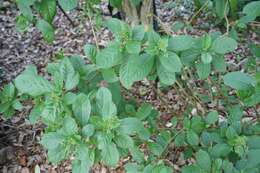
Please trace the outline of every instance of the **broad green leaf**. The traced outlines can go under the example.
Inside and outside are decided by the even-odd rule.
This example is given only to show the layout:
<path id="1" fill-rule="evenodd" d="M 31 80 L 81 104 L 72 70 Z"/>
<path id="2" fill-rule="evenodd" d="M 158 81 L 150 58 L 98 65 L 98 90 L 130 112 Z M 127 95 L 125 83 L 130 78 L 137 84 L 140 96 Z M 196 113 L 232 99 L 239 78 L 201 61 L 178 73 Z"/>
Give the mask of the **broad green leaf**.
<path id="1" fill-rule="evenodd" d="M 260 5 L 260 1 L 253 1 L 255 2 L 251 2 L 246 5 L 243 9 L 243 13 L 247 15 L 244 17 L 249 17 L 250 19 L 250 21 L 256 20 L 254 19 L 258 16 L 260 16 L 260 10 L 259 12 Z"/>
<path id="2" fill-rule="evenodd" d="M 230 153 L 231 149 L 231 147 L 224 143 L 222 143 L 214 145 L 210 152 L 212 156 L 216 157 L 215 158 L 219 157 L 223 157 L 228 155 Z"/>
<path id="3" fill-rule="evenodd" d="M 126 49 L 129 54 L 139 54 L 139 53 L 141 50 L 141 43 L 140 42 L 131 40 L 132 41 L 128 41 L 126 44 Z"/>
<path id="4" fill-rule="evenodd" d="M 217 111 L 210 111 L 212 112 L 208 113 L 207 118 L 206 116 L 206 120 L 205 118 L 207 124 L 213 124 L 218 121 L 219 116 Z"/>
<path id="5" fill-rule="evenodd" d="M 97 66 L 103 69 L 111 68 L 112 67 L 121 63 L 123 57 L 122 56 L 120 52 L 118 46 L 120 46 L 116 44 L 111 46 L 110 46 L 104 49 L 97 53 L 96 60 L 96 62 Z"/>
<path id="6" fill-rule="evenodd" d="M 68 153 L 66 151 L 66 145 L 62 144 L 63 145 L 60 145 L 56 148 L 53 150 L 48 150 L 48 161 L 52 162 L 52 163 L 56 164 L 64 160 L 68 155 Z"/>
<path id="7" fill-rule="evenodd" d="M 164 68 L 164 66 L 160 63 L 158 63 L 157 68 L 157 74 L 160 80 L 160 82 L 166 85 L 170 85 L 174 84 L 176 80 L 175 73 L 175 72 L 168 71 L 168 70 Z"/>
<path id="8" fill-rule="evenodd" d="M 229 113 L 228 119 L 232 122 L 240 121 L 240 120 L 243 116 L 244 115 L 243 110 L 240 105 L 232 105 L 234 106 L 230 107 L 228 111 Z"/>
<path id="9" fill-rule="evenodd" d="M 89 137 L 93 135 L 95 131 L 95 129 L 94 125 L 90 124 L 85 125 L 82 129 L 82 135 L 86 137 Z"/>
<path id="10" fill-rule="evenodd" d="M 247 144 L 248 142 L 248 147 L 251 149 L 260 149 L 260 136 L 252 136 L 248 137 Z"/>
<path id="11" fill-rule="evenodd" d="M 43 0 L 41 1 L 37 1 L 35 5 L 37 10 L 39 11 L 44 20 L 51 24 L 53 20 L 55 15 L 56 15 L 56 0 Z"/>
<path id="12" fill-rule="evenodd" d="M 122 119 L 120 125 L 119 130 L 123 133 L 129 135 L 134 135 L 136 132 L 140 137 L 144 138 L 149 139 L 150 134 L 148 133 L 147 129 L 145 129 L 142 123 L 139 119 L 130 117 L 128 118 L 126 118 Z"/>
<path id="13" fill-rule="evenodd" d="M 190 50 L 183 51 L 180 56 L 181 62 L 185 65 L 189 66 L 193 66 L 195 61 L 196 59 L 197 61 L 197 57 L 199 57 L 201 53 L 199 50 L 194 49 L 190 49 Z"/>
<path id="14" fill-rule="evenodd" d="M 251 52 L 255 57 L 260 58 L 260 44 L 250 44 L 249 47 Z"/>
<path id="15" fill-rule="evenodd" d="M 197 65 L 196 63 L 196 67 L 198 75 L 200 79 L 206 79 L 209 75 L 211 71 L 211 64 L 198 63 Z"/>
<path id="16" fill-rule="evenodd" d="M 196 159 L 197 163 L 202 169 L 207 171 L 208 172 L 212 171 L 211 170 L 211 159 L 209 155 L 206 151 L 200 149 L 196 154 Z"/>
<path id="17" fill-rule="evenodd" d="M 117 114 L 117 110 L 116 106 L 113 102 L 112 99 L 112 95 L 110 91 L 106 88 L 104 87 L 100 87 L 102 88 L 99 88 L 96 94 L 96 102 L 98 111 L 100 114 L 104 119 L 109 118 L 116 115 Z"/>
<path id="18" fill-rule="evenodd" d="M 206 131 L 203 131 L 201 135 L 201 137 L 202 143 L 208 146 L 211 145 L 212 142 L 219 142 L 223 139 L 221 139 L 219 134 L 217 133 L 210 133 Z"/>
<path id="19" fill-rule="evenodd" d="M 0 106 L 0 113 L 4 113 L 4 112 L 8 111 L 9 108 L 10 110 L 11 104 L 10 102 L 4 102 L 6 103 L 1 103 Z"/>
<path id="20" fill-rule="evenodd" d="M 57 63 L 53 62 L 54 63 L 48 63 L 47 68 L 46 66 L 46 71 L 53 76 L 55 75 L 55 73 L 59 71 L 60 65 L 61 64 Z"/>
<path id="21" fill-rule="evenodd" d="M 218 158 L 214 160 L 213 161 L 212 167 L 214 167 L 211 169 L 221 171 L 223 161 L 221 160 L 223 159 Z"/>
<path id="22" fill-rule="evenodd" d="M 143 103 L 138 109 L 138 111 L 136 113 L 137 118 L 141 119 L 139 120 L 143 120 L 145 119 L 151 114 L 152 110 L 153 109 L 151 104 L 147 103 Z"/>
<path id="23" fill-rule="evenodd" d="M 90 102 L 88 98 L 89 97 L 82 93 L 78 95 L 75 101 L 72 106 L 72 109 L 75 117 L 83 126 L 87 124 L 90 116 L 91 110 L 91 106 Z"/>
<path id="24" fill-rule="evenodd" d="M 127 62 L 120 67 L 120 73 L 119 71 L 120 80 L 123 86 L 127 88 L 130 88 L 132 84 L 136 81 L 143 80 L 150 72 L 153 66 L 154 62 L 154 58 L 152 57 L 148 54 L 144 54 L 142 55 L 133 55 L 130 57 L 129 58 Z"/>
<path id="25" fill-rule="evenodd" d="M 79 81 L 79 74 L 77 72 L 76 73 L 72 64 L 68 58 L 64 58 L 61 62 L 59 69 L 60 74 L 61 74 L 63 79 L 65 83 L 65 88 L 67 91 L 72 89 L 76 87 L 78 85 Z"/>
<path id="26" fill-rule="evenodd" d="M 185 166 L 181 169 L 181 173 L 206 173 L 204 172 L 203 172 L 199 166 L 193 165 L 188 165 L 190 166 Z"/>
<path id="27" fill-rule="evenodd" d="M 258 166 L 260 163 L 259 154 L 260 156 L 260 149 L 251 149 L 253 150 L 249 150 L 246 157 L 247 157 L 247 163 L 246 167 L 249 168 L 258 167 Z"/>
<path id="28" fill-rule="evenodd" d="M 68 11 L 73 9 L 77 6 L 78 0 L 58 0 L 58 2 L 64 11 Z"/>
<path id="29" fill-rule="evenodd" d="M 213 59 L 211 54 L 207 52 L 206 53 L 202 53 L 201 55 L 201 59 L 204 64 L 208 64 L 212 62 L 212 58 Z"/>
<path id="30" fill-rule="evenodd" d="M 98 132 L 96 135 L 97 141 L 97 145 L 98 149 L 103 150 L 106 146 L 107 145 L 112 142 L 113 136 L 110 132 Z M 96 127 L 96 124 L 95 125 Z"/>
<path id="31" fill-rule="evenodd" d="M 144 160 L 144 153 L 140 151 L 141 150 L 137 147 L 135 146 L 131 148 L 129 148 L 129 149 L 134 161 L 139 162 L 137 163 L 142 163 Z"/>
<path id="32" fill-rule="evenodd" d="M 28 94 L 32 96 L 38 96 L 47 93 L 51 92 L 53 88 L 51 84 L 45 79 L 37 74 L 35 66 L 29 66 L 29 67 L 17 77 L 16 77 L 15 81 L 15 85 L 21 94 L 22 93 Z"/>
<path id="33" fill-rule="evenodd" d="M 202 116 L 193 116 L 191 120 L 191 123 L 190 128 L 196 132 L 197 133 L 198 133 L 202 132 L 205 128 L 205 124 L 202 118 L 200 117 Z"/>
<path id="34" fill-rule="evenodd" d="M 234 167 L 231 161 L 230 163 L 228 160 L 224 160 L 222 164 L 222 167 L 224 171 L 224 173 L 232 173 L 234 171 Z"/>
<path id="35" fill-rule="evenodd" d="M 77 97 L 77 95 L 71 92 L 67 92 L 64 96 L 63 99 L 64 103 L 68 105 L 72 105 L 75 101 Z"/>
<path id="36" fill-rule="evenodd" d="M 43 37 L 46 41 L 50 43 L 51 42 L 53 42 L 54 38 L 54 29 L 51 24 L 50 24 L 44 20 L 40 19 L 42 20 L 38 20 L 36 24 L 36 27 L 42 32 L 43 36 Z"/>
<path id="37" fill-rule="evenodd" d="M 121 8 L 122 4 L 122 0 L 109 0 L 109 2 L 113 7 L 117 8 Z"/>
<path id="38" fill-rule="evenodd" d="M 187 142 L 191 145 L 193 145 L 194 146 L 199 144 L 199 137 L 193 130 L 189 130 L 186 135 Z"/>
<path id="39" fill-rule="evenodd" d="M 9 104 L 7 108 L 6 106 L 6 109 L 3 110 L 5 111 L 1 110 L 0 111 L 0 113 L 2 113 L 4 118 L 7 119 L 11 118 L 14 114 L 15 112 L 15 110 L 11 108 L 10 108 Z M 2 107 L 6 105 L 4 104 L 5 105 L 0 104 L 0 108 L 2 109 Z"/>
<path id="40" fill-rule="evenodd" d="M 20 15 L 16 17 L 16 27 L 17 31 L 22 32 L 26 31 L 28 27 L 30 24 L 27 18 L 22 15 Z"/>
<path id="41" fill-rule="evenodd" d="M 8 83 L 10 84 L 5 85 L 3 89 L 0 94 L 1 100 L 2 101 L 3 99 L 7 99 L 7 100 L 11 99 L 15 97 L 15 85 L 14 87 L 13 83 Z"/>
<path id="42" fill-rule="evenodd" d="M 188 117 L 184 117 L 183 122 L 183 127 L 186 129 L 190 129 L 191 127 L 191 121 Z"/>
<path id="43" fill-rule="evenodd" d="M 163 146 L 156 142 L 149 142 L 148 145 L 149 150 L 155 155 L 158 156 L 160 156 L 164 150 Z"/>
<path id="44" fill-rule="evenodd" d="M 21 110 L 23 109 L 23 105 L 21 103 L 18 99 L 15 99 L 12 103 L 12 107 L 16 110 L 22 111 Z"/>
<path id="45" fill-rule="evenodd" d="M 60 107 L 57 103 L 53 103 L 53 101 L 50 101 L 49 97 L 48 100 L 43 104 L 47 105 L 43 108 L 41 115 L 42 118 L 45 123 L 54 123 L 56 121 L 60 114 L 59 115 L 60 111 Z"/>
<path id="46" fill-rule="evenodd" d="M 225 85 L 230 86 L 232 88 L 239 90 L 245 90 L 252 86 L 255 86 L 256 82 L 254 78 L 248 74 L 242 72 L 236 71 L 238 72 L 232 72 L 228 73 L 223 77 Z"/>
<path id="47" fill-rule="evenodd" d="M 246 28 L 246 24 L 250 22 L 254 21 L 256 16 L 252 15 L 248 15 L 241 17 L 238 21 L 237 27 L 238 26 L 240 28 Z"/>
<path id="48" fill-rule="evenodd" d="M 120 106 L 123 101 L 122 98 L 123 100 L 121 92 L 121 86 L 119 81 L 112 83 L 109 84 L 108 88 L 110 91 L 112 95 L 112 100 L 118 107 L 120 112 L 121 109 L 122 111 L 122 107 Z"/>
<path id="49" fill-rule="evenodd" d="M 126 173 L 142 173 L 141 169 L 142 170 L 143 169 L 141 165 L 139 165 L 136 163 L 126 163 L 124 166 L 124 167 L 126 171 Z"/>
<path id="50" fill-rule="evenodd" d="M 63 127 L 64 131 L 66 134 L 67 135 L 72 135 L 77 133 L 78 129 L 76 121 L 71 117 L 68 116 L 64 118 L 63 123 Z"/>
<path id="51" fill-rule="evenodd" d="M 97 51 L 96 45 L 95 47 L 93 44 L 86 44 L 84 47 L 84 54 L 87 55 L 88 59 L 92 61 L 92 63 L 96 63 L 96 59 Z"/>
<path id="52" fill-rule="evenodd" d="M 115 142 L 119 147 L 128 149 L 133 147 L 134 146 L 134 142 L 132 138 L 129 136 L 125 134 L 120 134 L 116 135 L 116 136 L 114 140 Z"/>
<path id="53" fill-rule="evenodd" d="M 225 72 L 227 67 L 225 60 L 223 56 L 214 56 L 213 61 L 212 59 L 212 64 L 215 70 L 219 72 Z"/>
<path id="54" fill-rule="evenodd" d="M 118 150 L 116 146 L 112 141 L 111 143 L 107 143 L 107 145 L 103 146 L 105 147 L 100 150 L 102 150 L 101 155 L 102 155 L 102 159 L 107 165 L 112 166 L 116 166 L 119 160 L 119 154 Z"/>
<path id="55" fill-rule="evenodd" d="M 167 130 L 162 130 L 164 131 L 160 131 L 162 132 L 156 136 L 156 142 L 165 148 L 170 143 L 172 139 L 171 133 Z"/>
<path id="56" fill-rule="evenodd" d="M 160 40 L 161 39 L 159 34 L 153 30 L 151 30 L 147 32 L 147 34 L 149 45 L 151 44 L 154 45 L 155 44 L 156 45 Z"/>
<path id="57" fill-rule="evenodd" d="M 44 107 L 43 108 L 43 104 L 39 104 L 35 105 L 33 109 L 31 111 L 29 115 L 29 121 L 34 124 L 35 122 L 36 124 L 36 122 L 40 117 Z"/>
<path id="58" fill-rule="evenodd" d="M 72 173 L 85 173 L 89 172 L 89 171 L 91 167 L 94 163 L 94 159 L 86 145 L 80 145 L 77 149 L 76 153 L 75 160 L 73 160 L 72 165 Z"/>
<path id="59" fill-rule="evenodd" d="M 179 147 L 185 144 L 185 134 L 186 133 L 182 132 L 180 133 L 176 136 L 176 137 L 174 141 L 177 147 Z"/>
<path id="60" fill-rule="evenodd" d="M 212 43 L 212 39 L 210 35 L 209 34 L 205 34 L 202 38 L 202 48 L 205 52 L 206 51 L 210 48 Z"/>
<path id="61" fill-rule="evenodd" d="M 54 163 L 58 163 L 66 158 L 67 154 L 69 154 L 68 150 L 70 147 L 69 145 L 65 145 L 65 140 L 66 140 L 62 134 L 61 130 L 56 132 L 51 132 L 44 134 L 41 140 L 41 144 L 48 150 L 48 159 L 49 161 Z"/>
<path id="62" fill-rule="evenodd" d="M 129 31 L 129 29 L 128 25 L 124 22 L 120 20 L 115 18 L 113 18 L 109 19 L 107 22 L 106 20 L 106 25 L 111 32 L 116 36 L 114 37 L 120 37 L 121 35 L 122 34 L 123 34 Z"/>
<path id="63" fill-rule="evenodd" d="M 119 80 L 118 79 L 118 78 L 114 68 L 110 68 L 108 69 L 102 69 L 101 72 L 104 79 L 106 81 L 109 83 L 113 83 Z"/>
<path id="64" fill-rule="evenodd" d="M 41 141 L 40 143 L 46 148 L 49 150 L 56 150 L 54 149 L 58 148 L 58 146 L 62 144 L 64 140 L 64 137 L 60 134 L 56 132 L 49 132 L 51 133 L 46 133 L 42 136 Z"/>
<path id="65" fill-rule="evenodd" d="M 132 30 L 132 39 L 138 41 L 142 41 L 144 37 L 145 33 L 145 30 L 143 25 L 135 25 L 133 29 Z"/>
<path id="66" fill-rule="evenodd" d="M 176 32 L 184 28 L 185 27 L 185 23 L 183 22 L 177 21 L 175 22 L 174 22 L 171 28 L 174 32 Z"/>
<path id="67" fill-rule="evenodd" d="M 25 16 L 28 21 L 32 21 L 33 19 L 33 14 L 30 6 L 34 4 L 33 3 L 36 1 L 34 0 L 16 0 L 17 5 L 19 9 L 23 15 L 24 16 Z"/>
<path id="68" fill-rule="evenodd" d="M 226 130 L 226 135 L 227 139 L 231 140 L 236 138 L 237 136 L 238 138 L 238 135 L 235 129 L 231 126 L 229 126 Z"/>
<path id="69" fill-rule="evenodd" d="M 237 42 L 233 39 L 225 36 L 221 36 L 215 40 L 214 41 L 212 47 L 215 52 L 220 54 L 224 54 L 234 51 L 237 47 Z"/>
<path id="70" fill-rule="evenodd" d="M 155 167 L 152 171 L 152 173 L 172 173 L 173 171 L 170 167 L 163 165 L 159 165 L 155 166 Z"/>
<path id="71" fill-rule="evenodd" d="M 191 36 L 187 35 L 178 35 L 180 36 L 175 36 L 170 38 L 169 41 L 168 46 L 168 50 L 173 51 L 177 51 L 175 52 L 182 51 L 183 51 L 191 48 L 193 44 L 193 38 Z"/>
<path id="72" fill-rule="evenodd" d="M 168 53 L 164 55 L 159 58 L 160 62 L 165 69 L 170 72 L 180 72 L 182 67 L 182 64 L 177 54 L 170 52 L 168 52 Z"/>
<path id="73" fill-rule="evenodd" d="M 225 0 L 218 0 L 214 1 L 215 3 L 215 8 L 217 16 L 221 19 L 223 19 L 225 15 L 225 8 L 226 10 L 225 5 L 226 4 Z M 227 11 L 226 13 L 228 13 Z"/>

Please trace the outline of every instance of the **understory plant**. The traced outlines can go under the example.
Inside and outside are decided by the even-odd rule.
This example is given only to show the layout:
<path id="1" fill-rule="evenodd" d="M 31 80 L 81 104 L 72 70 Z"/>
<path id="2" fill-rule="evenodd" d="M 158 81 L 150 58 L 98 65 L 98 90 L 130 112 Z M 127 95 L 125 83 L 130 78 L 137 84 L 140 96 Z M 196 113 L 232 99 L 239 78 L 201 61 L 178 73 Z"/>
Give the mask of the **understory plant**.
<path id="1" fill-rule="evenodd" d="M 142 25 L 131 26 L 120 20 L 112 18 L 106 21 L 104 25 L 113 33 L 114 38 L 102 49 L 96 45 L 88 44 L 84 46 L 84 55 L 62 56 L 49 63 L 41 75 L 37 70 L 36 66 L 30 65 L 9 84 L 4 87 L 0 94 L 0 111 L 5 119 L 11 118 L 14 113 L 23 109 L 23 101 L 32 105 L 28 117 L 30 123 L 43 122 L 46 126 L 40 142 L 48 152 L 48 160 L 54 164 L 58 164 L 67 159 L 72 159 L 72 173 L 88 173 L 95 164 L 103 164 L 115 168 L 123 163 L 124 168 L 127 173 L 170 173 L 174 172 L 191 173 L 260 173 L 260 135 L 259 112 L 260 94 L 259 45 L 250 44 L 251 58 L 243 70 L 238 69 L 230 71 L 230 65 L 226 62 L 225 55 L 233 53 L 238 46 L 237 41 L 226 34 L 219 32 L 206 33 L 202 36 L 180 35 L 161 35 L 155 31 Z M 185 103 L 185 111 L 180 114 L 171 111 L 169 120 L 163 121 L 160 116 L 162 112 L 157 111 L 151 104 L 138 102 L 133 98 L 125 99 L 125 92 L 129 91 L 136 82 L 144 80 L 149 84 L 155 93 L 155 99 L 169 105 L 173 104 L 161 100 L 160 93 L 173 90 L 181 97 L 180 101 Z M 18 6 L 23 10 L 21 20 L 25 17 L 34 17 L 30 11 L 32 6 L 41 12 L 42 7 L 34 4 L 46 2 L 31 1 L 29 5 L 24 5 L 22 0 L 18 0 Z M 54 14 L 50 16 L 46 13 L 42 13 L 44 19 L 52 22 Z M 180 160 L 184 160 L 188 163 L 177 167 L 175 163 Z M 172 154 L 179 154 L 178 159 L 171 159 Z M 48 35 L 43 36 L 51 41 L 53 37 Z M 250 19 L 254 20 L 257 16 L 252 17 L 249 13 Z"/>

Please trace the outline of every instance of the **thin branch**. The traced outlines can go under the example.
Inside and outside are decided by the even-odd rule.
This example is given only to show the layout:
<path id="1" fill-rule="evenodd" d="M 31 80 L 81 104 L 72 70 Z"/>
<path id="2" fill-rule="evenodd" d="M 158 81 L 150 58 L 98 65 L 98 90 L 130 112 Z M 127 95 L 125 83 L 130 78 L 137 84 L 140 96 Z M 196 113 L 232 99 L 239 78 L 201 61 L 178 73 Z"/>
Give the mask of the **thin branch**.
<path id="1" fill-rule="evenodd" d="M 256 27 L 260 27 L 260 22 L 252 21 L 254 22 L 250 22 L 249 25 L 252 26 Z"/>
<path id="2" fill-rule="evenodd" d="M 75 27 L 76 26 L 74 22 L 73 21 L 69 16 L 63 9 L 60 5 L 58 1 L 57 2 L 58 7 L 65 16 L 69 22 L 70 22 L 73 27 Z"/>
<path id="3" fill-rule="evenodd" d="M 161 20 L 158 16 L 154 15 L 155 19 L 159 22 L 162 27 L 163 31 L 168 35 L 172 35 L 173 33 L 171 29 L 162 22 L 164 21 L 161 21 Z"/>
<path id="4" fill-rule="evenodd" d="M 194 19 L 198 16 L 203 9 L 208 5 L 209 1 L 210 0 L 206 1 L 203 5 L 204 6 L 201 6 L 199 10 L 194 14 L 188 22 L 188 24 L 192 23 Z"/>
<path id="5" fill-rule="evenodd" d="M 96 47 L 99 52 L 99 46 L 98 41 L 95 30 L 93 26 L 91 16 L 88 15 L 89 20 L 90 22 L 92 34 L 93 34 L 96 46 Z"/>
<path id="6" fill-rule="evenodd" d="M 224 34 L 229 35 L 229 28 L 230 26 L 229 21 L 227 15 L 228 15 L 227 12 L 228 4 L 228 0 L 227 0 L 225 5 L 224 14 L 225 19 L 226 23 L 226 33 Z"/>

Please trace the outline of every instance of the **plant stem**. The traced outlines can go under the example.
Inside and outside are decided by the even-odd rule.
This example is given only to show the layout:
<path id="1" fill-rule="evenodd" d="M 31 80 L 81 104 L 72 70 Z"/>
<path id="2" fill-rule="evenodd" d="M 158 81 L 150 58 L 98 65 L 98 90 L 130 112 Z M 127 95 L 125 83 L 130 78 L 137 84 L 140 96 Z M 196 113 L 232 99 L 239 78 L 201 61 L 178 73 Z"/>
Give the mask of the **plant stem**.
<path id="1" fill-rule="evenodd" d="M 225 5 L 224 14 L 225 19 L 226 23 L 226 33 L 224 34 L 229 35 L 229 28 L 230 26 L 229 21 L 227 15 L 228 15 L 227 12 L 228 4 L 228 0 L 227 0 Z"/>
<path id="2" fill-rule="evenodd" d="M 192 23 L 194 19 L 198 16 L 203 9 L 208 5 L 209 1 L 209 0 L 205 2 L 200 8 L 191 18 L 188 22 L 187 24 L 188 24 Z"/>
<path id="3" fill-rule="evenodd" d="M 159 156 L 159 160 L 161 158 L 165 158 L 166 154 L 167 154 L 167 150 L 170 145 L 171 143 L 172 145 L 172 142 L 178 135 L 184 131 L 184 129 L 179 130 L 171 139 L 170 139 L 168 143 L 163 150 L 162 154 Z"/>
<path id="4" fill-rule="evenodd" d="M 58 7 L 65 16 L 69 22 L 70 22 L 73 27 L 75 27 L 75 24 L 68 14 L 66 13 L 60 5 L 58 1 L 57 2 Z"/>
<path id="5" fill-rule="evenodd" d="M 90 15 L 87 14 L 87 15 L 89 19 L 92 33 L 95 41 L 95 46 L 96 44 L 97 51 L 99 51 L 99 48 L 98 41 L 94 27 L 92 23 L 92 19 Z"/>
<path id="6" fill-rule="evenodd" d="M 173 33 L 171 29 L 162 22 L 164 21 L 161 21 L 161 20 L 158 16 L 154 15 L 155 19 L 159 22 L 162 27 L 162 30 L 168 35 L 172 35 Z"/>

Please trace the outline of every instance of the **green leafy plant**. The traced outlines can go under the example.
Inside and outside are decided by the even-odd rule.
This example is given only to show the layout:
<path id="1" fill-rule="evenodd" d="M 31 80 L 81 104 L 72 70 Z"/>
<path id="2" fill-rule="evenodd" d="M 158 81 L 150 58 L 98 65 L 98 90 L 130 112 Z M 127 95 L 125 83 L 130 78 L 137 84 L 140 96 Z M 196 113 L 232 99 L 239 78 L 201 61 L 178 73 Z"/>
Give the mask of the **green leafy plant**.
<path id="1" fill-rule="evenodd" d="M 48 160 L 55 164 L 72 157 L 72 173 L 83 173 L 90 171 L 92 166 L 96 164 L 104 164 L 110 167 L 116 167 L 121 159 L 128 158 L 124 166 L 126 173 L 171 173 L 176 170 L 167 159 L 171 147 L 177 148 L 182 160 L 191 160 L 190 164 L 182 166 L 179 170 L 183 173 L 256 173 L 260 171 L 260 163 L 258 158 L 260 153 L 259 122 L 258 106 L 260 102 L 259 45 L 251 44 L 250 49 L 253 57 L 247 68 L 242 71 L 231 71 L 225 60 L 225 55 L 234 51 L 238 46 L 237 41 L 225 34 L 218 32 L 206 33 L 202 36 L 180 35 L 161 35 L 153 30 L 142 25 L 131 26 L 120 20 L 111 18 L 105 22 L 105 26 L 113 33 L 114 39 L 109 42 L 106 47 L 101 49 L 98 45 L 87 44 L 83 47 L 85 55 L 88 59 L 88 65 L 80 55 L 66 56 L 62 55 L 55 61 L 48 64 L 45 70 L 45 75 L 39 75 L 35 66 L 29 66 L 9 84 L 4 87 L 0 94 L 0 111 L 6 119 L 11 118 L 16 110 L 22 110 L 21 101 L 28 100 L 33 105 L 29 115 L 29 122 L 34 123 L 40 119 L 46 126 L 41 143 L 48 151 Z M 165 93 L 171 86 L 186 104 L 186 111 L 179 116 L 172 116 L 176 113 L 168 113 L 173 117 L 165 124 L 159 117 L 160 113 L 148 103 L 137 103 L 133 98 L 126 100 L 120 91 L 132 88 L 134 82 L 146 80 L 151 86 L 158 100 L 162 101 L 159 94 L 161 88 Z M 20 0 L 16 2 L 22 14 L 17 19 L 17 27 L 22 31 L 31 23 L 35 24 L 42 32 L 45 39 L 50 42 L 54 39 L 53 35 L 54 30 L 51 24 L 56 13 L 57 2 L 65 12 L 76 7 L 77 1 L 26 1 Z M 257 10 L 252 7 L 252 3 L 256 6 L 258 1 L 246 4 L 245 9 L 252 9 L 249 15 L 248 10 L 244 10 L 245 17 L 254 20 L 257 16 Z M 86 5 L 86 9 L 92 9 L 88 15 L 92 20 L 93 4 L 99 4 L 99 0 L 93 0 Z M 216 5 L 217 13 L 222 16 L 224 1 L 217 1 Z M 232 14 L 236 12 L 236 1 L 225 1 L 229 6 Z M 255 116 L 247 118 L 244 112 L 250 109 L 254 110 Z M 109 1 L 114 7 L 119 8 L 122 1 Z M 32 9 L 40 13 L 40 19 L 36 19 Z M 132 1 L 137 6 L 141 1 Z"/>
<path id="2" fill-rule="evenodd" d="M 15 110 L 21 110 L 23 107 L 20 101 L 17 97 L 17 91 L 15 87 L 12 83 L 5 85 L 3 89 L 0 93 L 0 114 L 1 112 L 4 116 L 4 118 L 11 118 L 12 116 L 15 112 Z"/>

